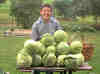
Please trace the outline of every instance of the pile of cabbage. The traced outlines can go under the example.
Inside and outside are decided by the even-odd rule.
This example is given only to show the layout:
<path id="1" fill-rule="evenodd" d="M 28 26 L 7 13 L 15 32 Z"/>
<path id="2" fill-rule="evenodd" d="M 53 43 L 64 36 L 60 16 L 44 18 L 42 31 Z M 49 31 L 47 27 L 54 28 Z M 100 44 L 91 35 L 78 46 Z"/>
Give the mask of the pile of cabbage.
<path id="1" fill-rule="evenodd" d="M 25 41 L 24 46 L 25 47 L 21 50 L 19 52 L 17 55 L 17 65 L 23 67 L 29 67 L 33 66 L 31 67 L 45 66 L 50 67 L 55 66 L 60 67 L 73 68 L 73 69 L 77 68 L 84 63 L 84 57 L 81 52 L 83 47 L 83 45 L 81 41 L 72 41 L 69 46 L 68 41 L 68 34 L 62 30 L 58 30 L 52 35 L 48 33 L 44 34 L 40 40 L 39 41 L 29 40 Z"/>

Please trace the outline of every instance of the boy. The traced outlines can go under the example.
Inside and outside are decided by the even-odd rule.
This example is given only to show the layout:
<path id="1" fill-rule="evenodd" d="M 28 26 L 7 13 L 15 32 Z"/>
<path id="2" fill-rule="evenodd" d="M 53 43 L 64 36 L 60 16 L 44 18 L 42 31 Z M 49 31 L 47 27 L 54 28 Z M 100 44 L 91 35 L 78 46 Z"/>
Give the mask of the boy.
<path id="1" fill-rule="evenodd" d="M 33 24 L 32 29 L 32 39 L 35 40 L 39 40 L 42 36 L 42 35 L 46 33 L 50 33 L 53 34 L 56 30 L 61 29 L 62 29 L 62 28 L 59 23 L 52 15 L 52 7 L 50 5 L 46 4 L 42 6 L 40 11 L 40 15 L 41 15 L 39 19 Z"/>
<path id="2" fill-rule="evenodd" d="M 51 6 L 47 4 L 46 4 L 42 6 L 41 5 L 40 15 L 41 15 L 39 19 L 33 24 L 32 29 L 32 39 L 38 41 L 36 40 L 40 40 L 43 34 L 48 33 L 53 34 L 56 30 L 61 29 L 62 29 L 62 28 L 59 23 L 52 15 L 52 10 L 53 10 Z M 40 74 L 40 72 L 39 71 L 35 71 L 34 70 L 35 74 Z M 45 72 L 48 74 L 50 74 L 48 73 L 52 74 L 52 72 Z"/>

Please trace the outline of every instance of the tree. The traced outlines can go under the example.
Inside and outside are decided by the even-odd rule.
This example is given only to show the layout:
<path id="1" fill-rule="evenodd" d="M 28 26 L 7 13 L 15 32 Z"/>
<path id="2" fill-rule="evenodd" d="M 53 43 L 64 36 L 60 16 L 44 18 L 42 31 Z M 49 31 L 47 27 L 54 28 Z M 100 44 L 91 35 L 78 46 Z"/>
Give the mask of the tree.
<path id="1" fill-rule="evenodd" d="M 3 3 L 7 0 L 0 0 L 0 3 Z"/>
<path id="2" fill-rule="evenodd" d="M 91 12 L 92 10 L 92 15 L 96 16 L 95 17 L 94 20 L 95 18 L 96 22 L 95 24 L 98 24 L 98 18 L 100 15 L 100 0 L 93 0 L 91 1 L 92 5 L 93 6 Z"/>
<path id="3" fill-rule="evenodd" d="M 73 10 L 72 3 L 73 5 L 73 0 L 55 0 L 54 5 L 54 6 L 57 10 L 59 15 L 63 16 L 65 18 L 71 17 L 73 14 Z"/>
<path id="4" fill-rule="evenodd" d="M 51 4 L 55 1 L 53 0 L 42 0 L 43 5 L 44 4 L 48 4 L 53 5 Z"/>
<path id="5" fill-rule="evenodd" d="M 39 15 L 40 4 L 40 0 L 9 0 L 11 1 L 10 12 L 11 10 L 10 15 L 15 17 L 16 19 L 17 24 L 23 24 L 23 27 L 26 28 L 27 28 L 33 24 L 34 20 L 36 20 L 36 19 Z"/>

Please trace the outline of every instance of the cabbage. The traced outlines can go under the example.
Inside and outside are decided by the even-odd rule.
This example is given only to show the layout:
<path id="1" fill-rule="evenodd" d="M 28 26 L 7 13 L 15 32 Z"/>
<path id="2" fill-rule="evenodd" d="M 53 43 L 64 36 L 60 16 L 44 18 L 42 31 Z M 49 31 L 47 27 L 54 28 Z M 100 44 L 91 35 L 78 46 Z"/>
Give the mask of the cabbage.
<path id="1" fill-rule="evenodd" d="M 57 53 L 55 54 L 60 55 L 64 55 L 69 53 L 69 45 L 68 44 L 64 42 L 60 42 L 57 46 L 57 50 L 56 48 Z"/>
<path id="2" fill-rule="evenodd" d="M 37 41 L 31 40 L 27 40 L 26 42 L 25 40 L 24 47 L 25 51 L 31 55 L 33 54 L 34 49 L 33 48 L 33 44 Z"/>
<path id="3" fill-rule="evenodd" d="M 28 48 L 30 44 L 30 46 L 36 41 L 32 40 L 27 40 L 26 42 L 25 40 L 24 47 L 24 48 Z"/>
<path id="4" fill-rule="evenodd" d="M 64 61 L 66 62 L 64 62 L 66 67 L 68 68 L 72 68 L 73 69 L 77 68 L 84 63 L 84 56 L 80 53 L 78 54 L 73 54 L 75 55 L 71 54 L 67 55 L 67 56 Z"/>
<path id="5" fill-rule="evenodd" d="M 32 58 L 32 66 L 40 66 L 41 64 L 42 59 L 41 56 L 36 54 L 37 55 L 33 55 Z"/>
<path id="6" fill-rule="evenodd" d="M 48 53 L 50 54 L 45 54 L 42 59 L 42 62 L 44 66 L 55 66 L 56 65 L 56 61 L 57 61 L 56 57 L 54 53 Z"/>
<path id="7" fill-rule="evenodd" d="M 32 57 L 28 54 L 24 52 L 25 53 L 18 53 L 17 56 L 17 65 L 21 67 L 30 67 L 32 63 Z"/>
<path id="8" fill-rule="evenodd" d="M 49 53 L 56 53 L 56 47 L 53 45 L 49 46 L 48 45 L 46 52 Z"/>
<path id="9" fill-rule="evenodd" d="M 70 58 L 68 60 L 67 58 L 64 62 L 66 68 L 71 69 L 77 69 L 78 67 L 77 62 L 76 64 L 76 59 L 72 58 L 74 59 Z"/>
<path id="10" fill-rule="evenodd" d="M 68 34 L 62 30 L 57 30 L 54 34 L 54 36 L 56 43 L 63 42 L 61 41 L 66 42 L 68 41 Z"/>
<path id="11" fill-rule="evenodd" d="M 77 64 L 78 65 L 82 65 L 83 64 L 85 59 L 84 58 L 83 54 L 81 53 L 77 54 L 71 56 L 74 58 L 76 58 Z"/>
<path id="12" fill-rule="evenodd" d="M 47 33 L 43 35 L 40 41 L 40 42 L 46 46 L 55 45 L 55 41 L 53 36 L 51 34 Z"/>
<path id="13" fill-rule="evenodd" d="M 70 46 L 71 49 L 69 50 L 73 53 L 80 53 L 82 51 L 83 45 L 80 41 L 73 41 Z"/>
<path id="14" fill-rule="evenodd" d="M 64 59 L 68 56 L 66 55 L 59 55 L 57 59 L 57 66 L 64 66 Z"/>
<path id="15" fill-rule="evenodd" d="M 23 49 L 18 52 L 19 53 L 24 54 L 25 53 L 29 54 L 24 50 L 26 49 Z"/>
<path id="16" fill-rule="evenodd" d="M 27 45 L 24 46 L 25 51 L 29 53 L 30 55 L 37 54 L 38 54 L 42 56 L 45 52 L 45 48 L 43 44 L 38 41 L 34 41 L 36 42 L 28 42 Z"/>

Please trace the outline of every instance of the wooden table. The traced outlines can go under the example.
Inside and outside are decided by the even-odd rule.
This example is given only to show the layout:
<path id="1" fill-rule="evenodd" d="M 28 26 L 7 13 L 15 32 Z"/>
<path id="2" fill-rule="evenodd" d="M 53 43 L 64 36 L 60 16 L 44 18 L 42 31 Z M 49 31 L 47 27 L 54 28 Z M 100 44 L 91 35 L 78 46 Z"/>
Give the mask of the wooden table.
<path id="1" fill-rule="evenodd" d="M 64 74 L 66 74 L 68 71 L 68 74 L 72 74 L 72 72 L 79 71 L 89 71 L 93 69 L 93 67 L 88 65 L 84 65 L 80 66 L 78 69 L 72 70 L 74 69 L 68 69 L 64 67 L 32 67 L 22 68 L 24 67 L 17 68 L 19 71 L 24 72 L 32 72 L 30 73 L 34 74 L 34 70 L 42 72 L 48 72 L 46 71 L 51 72 L 64 72 Z"/>

